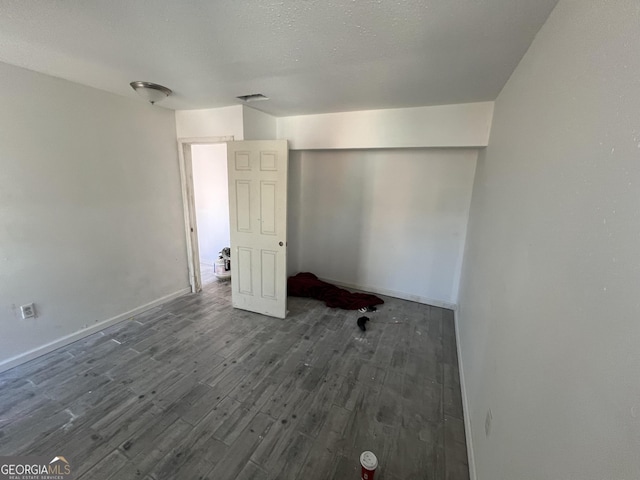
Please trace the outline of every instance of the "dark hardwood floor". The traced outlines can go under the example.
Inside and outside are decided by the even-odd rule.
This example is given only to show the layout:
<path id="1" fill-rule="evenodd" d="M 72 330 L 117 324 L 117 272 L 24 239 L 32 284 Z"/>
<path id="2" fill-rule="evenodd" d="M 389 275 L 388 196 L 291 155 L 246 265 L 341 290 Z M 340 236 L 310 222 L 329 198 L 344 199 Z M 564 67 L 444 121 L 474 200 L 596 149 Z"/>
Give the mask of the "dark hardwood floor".
<path id="1" fill-rule="evenodd" d="M 232 309 L 230 305 L 230 282 L 213 282 L 201 294 L 184 296 L 166 305 L 119 324 L 0 375 L 0 454 L 65 455 L 78 479 L 168 479 L 257 480 L 262 479 L 347 480 L 360 478 L 359 454 L 371 449 L 380 460 L 376 480 L 469 479 L 452 311 L 385 297 L 385 304 L 369 316 L 366 333 L 359 330 L 355 320 L 363 314 L 328 308 L 315 299 L 289 298 L 289 318 L 281 320 Z"/>

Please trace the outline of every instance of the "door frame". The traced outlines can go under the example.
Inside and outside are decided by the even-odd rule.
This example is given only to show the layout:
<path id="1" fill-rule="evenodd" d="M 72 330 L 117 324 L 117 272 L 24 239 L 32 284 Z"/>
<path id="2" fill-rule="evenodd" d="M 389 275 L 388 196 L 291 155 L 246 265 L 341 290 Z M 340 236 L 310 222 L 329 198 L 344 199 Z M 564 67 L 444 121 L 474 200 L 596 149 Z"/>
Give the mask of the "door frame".
<path id="1" fill-rule="evenodd" d="M 220 136 L 218 137 L 200 137 L 178 138 L 178 150 L 181 184 L 187 254 L 187 263 L 189 275 L 189 281 L 192 293 L 196 293 L 202 290 L 202 282 L 201 278 L 197 223 L 195 207 L 195 196 L 192 161 L 192 145 L 207 145 L 225 143 L 235 140 L 233 136 Z"/>

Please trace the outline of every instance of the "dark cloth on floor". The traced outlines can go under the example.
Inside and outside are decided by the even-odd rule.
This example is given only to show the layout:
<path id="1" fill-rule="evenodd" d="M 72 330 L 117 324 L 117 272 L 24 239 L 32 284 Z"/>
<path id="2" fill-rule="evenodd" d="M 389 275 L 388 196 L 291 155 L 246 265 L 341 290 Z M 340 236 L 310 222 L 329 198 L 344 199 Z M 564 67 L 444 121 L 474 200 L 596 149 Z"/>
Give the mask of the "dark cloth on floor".
<path id="1" fill-rule="evenodd" d="M 357 323 L 358 327 L 363 331 L 366 331 L 366 327 L 365 325 L 368 320 L 369 322 L 369 318 L 365 316 L 363 316 L 357 319 Z"/>
<path id="2" fill-rule="evenodd" d="M 327 306 L 334 308 L 340 308 L 348 310 L 354 310 L 384 303 L 383 299 L 371 294 L 357 293 L 353 293 L 318 279 L 314 274 L 308 272 L 304 272 L 288 278 L 288 296 L 309 297 L 324 301 Z"/>

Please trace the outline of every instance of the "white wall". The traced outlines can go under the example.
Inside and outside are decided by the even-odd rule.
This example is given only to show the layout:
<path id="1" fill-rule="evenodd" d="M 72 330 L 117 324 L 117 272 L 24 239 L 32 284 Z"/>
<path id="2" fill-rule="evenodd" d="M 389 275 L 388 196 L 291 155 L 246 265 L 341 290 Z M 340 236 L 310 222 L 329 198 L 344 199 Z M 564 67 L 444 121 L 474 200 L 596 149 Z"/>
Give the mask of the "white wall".
<path id="1" fill-rule="evenodd" d="M 430 303 L 450 306 L 457 302 L 457 293 L 477 151 L 470 149 L 393 149 L 387 150 L 355 150 L 291 152 L 292 183 L 299 182 L 298 189 L 293 189 L 289 204 L 290 224 L 290 239 L 296 239 L 289 251 L 291 268 L 314 273 L 322 278 L 379 292 Z"/>
<path id="2" fill-rule="evenodd" d="M 209 145 L 192 145 L 192 159 L 197 227 L 200 262 L 213 265 L 223 247 L 230 247 L 229 201 L 228 193 L 227 153 L 226 143 Z"/>
<path id="3" fill-rule="evenodd" d="M 482 147 L 487 145 L 493 110 L 493 102 L 482 102 L 478 103 L 424 107 L 332 113 L 328 114 L 282 117 L 277 119 L 277 137 L 289 140 L 291 149 L 303 150 L 322 149 L 352 149 L 438 147 Z"/>
<path id="4" fill-rule="evenodd" d="M 236 105 L 234 106 L 208 109 L 194 110 L 181 110 L 175 111 L 176 126 L 177 138 L 192 138 L 213 137 L 234 136 L 235 141 L 244 139 L 243 112 L 243 105 Z"/>
<path id="5" fill-rule="evenodd" d="M 243 105 L 242 107 L 243 123 L 243 135 L 245 140 L 273 140 L 277 138 L 277 124 L 276 117 Z"/>
<path id="6" fill-rule="evenodd" d="M 185 291 L 188 286 L 185 239 L 173 112 L 168 110 L 0 63 L 0 255 L 0 370 L 15 364 L 21 355 L 64 339 L 106 320 Z M 36 302 L 37 319 L 20 320 L 19 305 Z"/>
<path id="7" fill-rule="evenodd" d="M 636 0 L 599 1 L 561 0 L 498 98 L 489 147 L 479 159 L 474 188 L 458 321 L 465 383 L 478 480 L 570 479 L 591 480 L 640 478 L 640 383 L 637 376 L 640 371 L 640 150 L 640 11 Z M 485 414 L 491 407 L 493 418 L 491 434 L 485 436 Z"/>
<path id="8" fill-rule="evenodd" d="M 301 216 L 302 210 L 301 206 L 302 198 L 302 152 L 290 151 L 289 154 L 288 179 L 287 204 L 287 272 L 288 276 L 294 275 L 301 271 L 301 241 L 300 230 L 302 217 Z"/>

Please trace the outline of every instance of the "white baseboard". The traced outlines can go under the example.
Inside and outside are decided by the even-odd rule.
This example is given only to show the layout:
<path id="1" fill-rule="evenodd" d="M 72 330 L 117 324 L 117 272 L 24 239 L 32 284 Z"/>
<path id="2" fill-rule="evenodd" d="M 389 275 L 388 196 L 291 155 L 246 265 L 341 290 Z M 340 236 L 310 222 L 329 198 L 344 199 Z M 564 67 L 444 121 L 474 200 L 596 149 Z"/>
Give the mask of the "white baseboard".
<path id="1" fill-rule="evenodd" d="M 0 373 L 7 370 L 69 344 L 81 339 L 96 332 L 165 303 L 166 303 L 178 297 L 191 292 L 191 288 L 185 288 L 167 295 L 141 306 L 111 318 L 105 320 L 41 346 L 0 362 Z"/>
<path id="2" fill-rule="evenodd" d="M 466 386 L 461 352 L 458 317 L 458 310 L 454 309 L 454 323 L 457 349 L 459 372 L 462 398 L 463 402 L 463 411 L 465 431 L 470 480 L 477 480 L 475 461 L 474 455 L 469 407 L 468 399 L 466 391 Z"/>
<path id="3" fill-rule="evenodd" d="M 451 303 L 426 297 L 390 290 L 371 286 L 350 284 L 345 282 L 338 281 L 330 279 L 320 278 L 320 280 L 339 286 L 352 289 L 379 294 L 410 301 L 442 308 L 454 310 L 458 307 L 456 304 Z"/>

